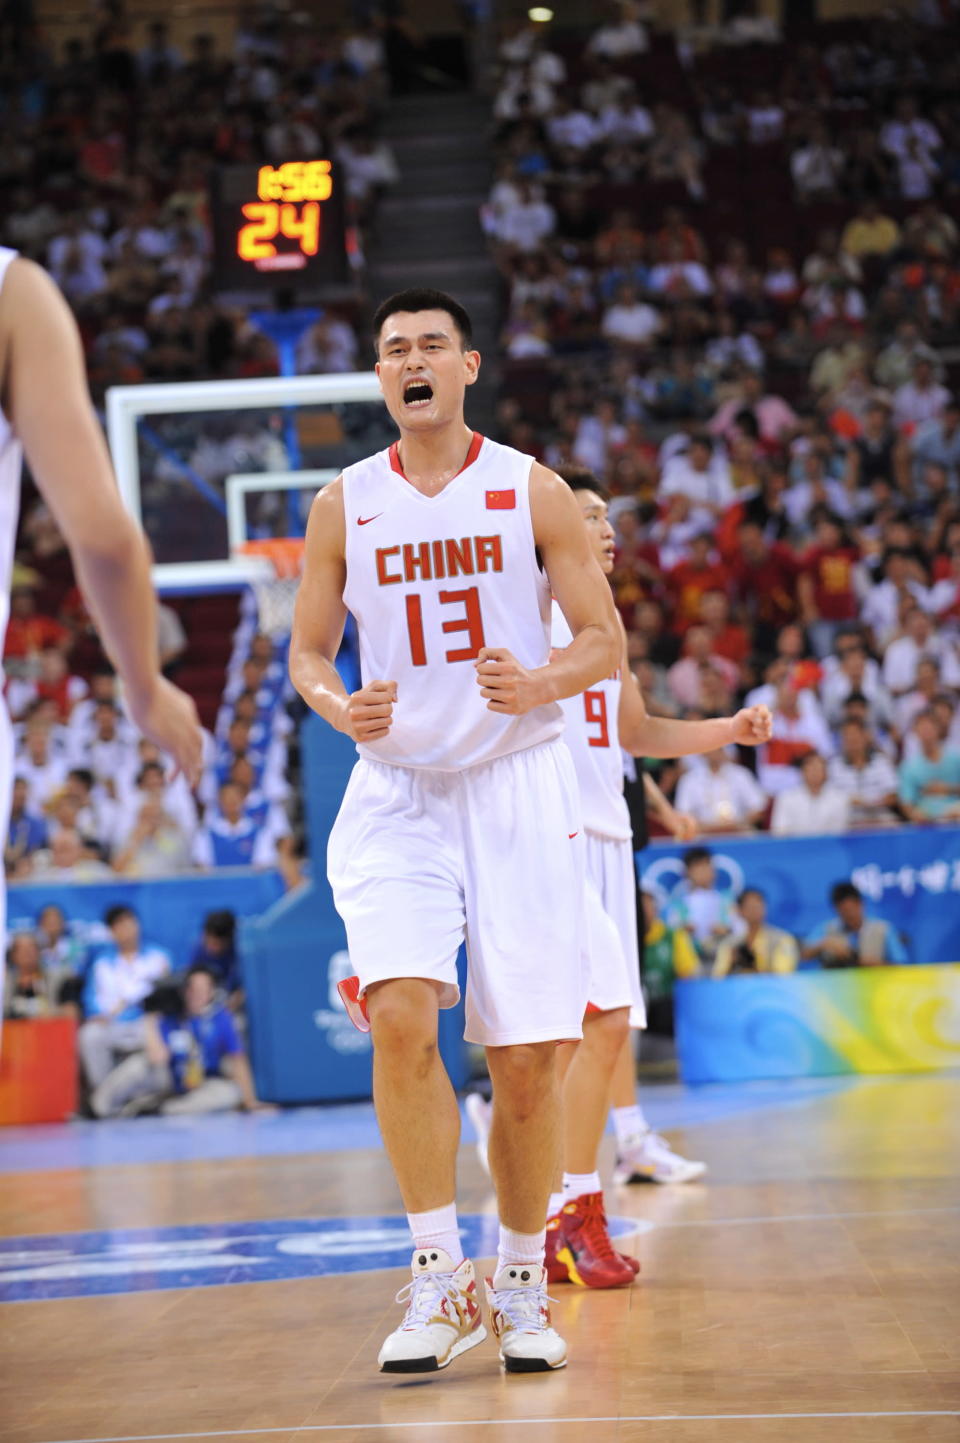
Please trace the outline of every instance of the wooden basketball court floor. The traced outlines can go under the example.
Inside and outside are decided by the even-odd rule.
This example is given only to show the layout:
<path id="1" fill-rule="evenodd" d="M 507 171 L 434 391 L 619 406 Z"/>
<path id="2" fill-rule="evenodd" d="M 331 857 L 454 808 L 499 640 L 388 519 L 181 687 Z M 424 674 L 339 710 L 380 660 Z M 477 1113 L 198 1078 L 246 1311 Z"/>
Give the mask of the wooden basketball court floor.
<path id="1" fill-rule="evenodd" d="M 404 1282 L 408 1250 L 397 1200 L 367 1107 L 304 1110 L 271 1117 L 150 1120 L 5 1131 L 0 1140 L 0 1439 L 7 1443 L 175 1439 L 299 1443 L 546 1443 L 958 1443 L 960 1433 L 960 1076 L 950 1074 L 700 1089 L 648 1088 L 647 1109 L 680 1149 L 711 1164 L 704 1185 L 610 1189 L 609 1212 L 639 1230 L 622 1239 L 642 1259 L 643 1275 L 629 1290 L 600 1293 L 555 1286 L 555 1319 L 570 1343 L 570 1365 L 557 1374 L 505 1377 L 490 1339 L 442 1373 L 404 1380 L 378 1375 L 374 1358 L 382 1337 L 400 1317 L 392 1297 Z M 486 1252 L 492 1236 L 491 1193 L 467 1141 L 461 1156 L 461 1208 Z"/>

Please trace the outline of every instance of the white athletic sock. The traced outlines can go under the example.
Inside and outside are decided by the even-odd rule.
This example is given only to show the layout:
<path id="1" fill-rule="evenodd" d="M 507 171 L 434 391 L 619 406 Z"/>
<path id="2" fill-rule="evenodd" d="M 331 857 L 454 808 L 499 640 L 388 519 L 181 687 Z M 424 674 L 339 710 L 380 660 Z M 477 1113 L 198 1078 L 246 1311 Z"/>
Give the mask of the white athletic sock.
<path id="1" fill-rule="evenodd" d="M 611 1114 L 616 1136 L 618 1151 L 622 1151 L 626 1148 L 639 1142 L 650 1129 L 649 1125 L 639 1104 L 625 1107 L 611 1108 Z"/>
<path id="2" fill-rule="evenodd" d="M 602 1186 L 598 1170 L 584 1175 L 563 1173 L 563 1195 L 565 1204 L 584 1196 L 602 1191 Z"/>
<path id="3" fill-rule="evenodd" d="M 560 1212 L 563 1206 L 565 1199 L 563 1191 L 551 1193 L 548 1205 L 547 1218 L 549 1219 L 557 1216 Z"/>
<path id="4" fill-rule="evenodd" d="M 534 1234 L 527 1234 L 511 1230 L 501 1223 L 499 1230 L 498 1259 L 498 1269 L 508 1265 L 527 1264 L 542 1265 L 544 1260 L 546 1233 L 545 1228 Z"/>
<path id="5" fill-rule="evenodd" d="M 446 1206 L 420 1213 L 406 1215 L 416 1249 L 439 1248 L 447 1252 L 456 1267 L 462 1262 L 464 1257 L 459 1234 L 456 1203 L 452 1203 Z"/>

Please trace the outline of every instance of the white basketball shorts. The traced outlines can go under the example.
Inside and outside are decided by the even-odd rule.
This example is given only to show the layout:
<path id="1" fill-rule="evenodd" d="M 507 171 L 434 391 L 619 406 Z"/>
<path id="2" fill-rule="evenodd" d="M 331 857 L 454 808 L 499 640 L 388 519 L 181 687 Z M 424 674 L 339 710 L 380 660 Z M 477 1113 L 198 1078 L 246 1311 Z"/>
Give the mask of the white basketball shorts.
<path id="1" fill-rule="evenodd" d="M 441 984 L 441 1007 L 452 1007 L 460 998 L 455 961 L 461 941 L 466 941 L 468 964 L 465 1038 L 472 1043 L 495 1046 L 580 1038 L 587 1001 L 587 962 L 584 923 L 584 840 L 575 770 L 566 745 L 558 739 L 455 773 L 401 767 L 360 759 L 354 769 L 328 843 L 328 873 L 362 995 L 374 983 L 394 978 L 428 978 Z"/>
<path id="2" fill-rule="evenodd" d="M 637 888 L 633 847 L 630 841 L 609 839 L 588 831 L 586 835 L 587 876 L 586 881 L 586 911 L 590 975 L 588 997 L 590 1010 L 608 1011 L 629 1006 L 631 1027 L 642 1028 L 647 1024 L 641 988 L 637 925 Z"/>

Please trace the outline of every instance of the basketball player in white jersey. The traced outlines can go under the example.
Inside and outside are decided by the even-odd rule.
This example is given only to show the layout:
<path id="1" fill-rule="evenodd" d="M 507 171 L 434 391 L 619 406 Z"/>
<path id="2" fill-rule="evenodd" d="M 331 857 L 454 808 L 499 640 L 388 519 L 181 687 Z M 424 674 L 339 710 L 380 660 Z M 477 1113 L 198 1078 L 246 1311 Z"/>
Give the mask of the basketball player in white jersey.
<path id="1" fill-rule="evenodd" d="M 586 905 L 590 960 L 589 996 L 582 1041 L 560 1047 L 560 1068 L 563 1079 L 563 1187 L 552 1194 L 548 1210 L 546 1262 L 549 1282 L 571 1281 L 592 1288 L 618 1287 L 634 1281 L 638 1263 L 616 1252 L 609 1239 L 597 1162 L 618 1061 L 629 1039 L 629 1028 L 645 1026 L 637 936 L 636 880 L 631 823 L 623 791 L 622 748 L 634 756 L 671 757 L 696 754 L 733 742 L 757 746 L 769 737 L 771 720 L 767 707 L 752 707 L 729 717 L 687 722 L 650 716 L 628 664 L 626 634 L 620 622 L 621 652 L 616 670 L 579 695 L 561 702 L 567 723 L 566 735 L 580 783 L 587 854 Z M 607 576 L 614 566 L 614 532 L 607 519 L 607 495 L 590 471 L 574 468 L 562 472 L 578 502 L 592 551 Z M 555 649 L 568 646 L 571 633 L 560 610 L 554 607 L 552 634 Z M 699 1176 L 706 1168 L 672 1155 L 676 1175 Z M 471 1119 L 483 1126 L 482 1111 L 471 1108 Z"/>
<path id="2" fill-rule="evenodd" d="M 418 1372 L 440 1368 L 484 1337 L 471 1262 L 462 1258 L 454 1201 L 460 1112 L 437 1049 L 437 1013 L 458 1000 L 456 954 L 462 939 L 468 946 L 467 1039 L 485 1046 L 497 1097 L 489 1149 L 500 1220 L 498 1260 L 486 1293 L 503 1364 L 514 1373 L 563 1367 L 567 1347 L 550 1324 L 543 1269 L 546 1207 L 558 1153 L 557 1040 L 580 1037 L 587 983 L 582 933 L 583 839 L 576 782 L 558 701 L 590 687 L 619 663 L 617 613 L 568 486 L 529 457 L 473 434 L 463 421 L 464 394 L 480 368 L 464 308 L 443 293 L 409 290 L 383 303 L 374 320 L 380 386 L 401 438 L 388 450 L 350 467 L 313 502 L 291 645 L 291 675 L 302 696 L 317 713 L 357 741 L 360 755 L 329 841 L 328 870 L 374 1042 L 374 1094 L 380 1128 L 404 1201 L 415 1244 L 406 1315 L 379 1352 L 383 1371 Z M 358 621 L 363 687 L 348 697 L 334 666 L 347 608 Z M 550 659 L 551 591 L 570 625 L 571 643 L 555 661 Z"/>
<path id="3" fill-rule="evenodd" d="M 69 545 L 79 586 L 94 617 L 103 646 L 124 682 L 126 707 L 137 728 L 168 753 L 193 784 L 200 778 L 202 737 L 194 702 L 160 675 L 157 647 L 156 609 L 144 537 L 120 501 L 101 429 L 89 398 L 79 334 L 67 304 L 43 269 L 11 250 L 0 248 L 0 647 L 9 617 L 9 594 L 19 506 L 21 460 L 25 452 L 33 477 Z M 0 702 L 0 828 L 5 838 L 12 787 L 13 745 L 9 717 Z M 3 930 L 5 902 L 0 888 L 0 941 Z"/>

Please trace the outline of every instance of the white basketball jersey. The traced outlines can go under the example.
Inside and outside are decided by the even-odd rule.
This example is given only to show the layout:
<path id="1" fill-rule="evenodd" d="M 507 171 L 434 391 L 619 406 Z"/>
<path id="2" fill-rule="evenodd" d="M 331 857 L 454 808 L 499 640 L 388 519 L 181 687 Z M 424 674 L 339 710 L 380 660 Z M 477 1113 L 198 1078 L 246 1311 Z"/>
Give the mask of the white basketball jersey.
<path id="1" fill-rule="evenodd" d="M 358 622 L 362 680 L 395 680 L 398 690 L 390 733 L 385 739 L 357 747 L 363 757 L 402 766 L 457 771 L 557 738 L 564 728 L 561 708 L 553 702 L 518 718 L 489 712 L 476 680 L 475 659 L 483 646 L 507 648 L 526 668 L 543 667 L 549 656 L 550 588 L 537 562 L 529 499 L 530 457 L 475 434 L 463 467 L 436 497 L 423 495 L 404 477 L 396 445 L 345 469 L 343 476 L 346 540 L 345 603 Z"/>
<path id="2" fill-rule="evenodd" d="M 8 421 L 0 410 L 0 650 L 3 643 L 9 618 L 10 603 L 9 599 L 16 532 L 19 509 L 22 450 Z M 16 251 L 0 247 L 0 290 L 3 285 L 9 265 L 18 256 Z"/>
<path id="3" fill-rule="evenodd" d="M 621 686 L 620 669 L 584 692 L 560 702 L 566 722 L 565 739 L 573 757 L 581 796 L 583 822 L 586 831 L 607 838 L 624 841 L 632 839 L 632 829 L 623 790 L 623 767 L 618 735 L 618 721 Z M 558 605 L 554 601 L 552 615 L 552 646 L 560 650 L 571 644 L 572 633 Z"/>

